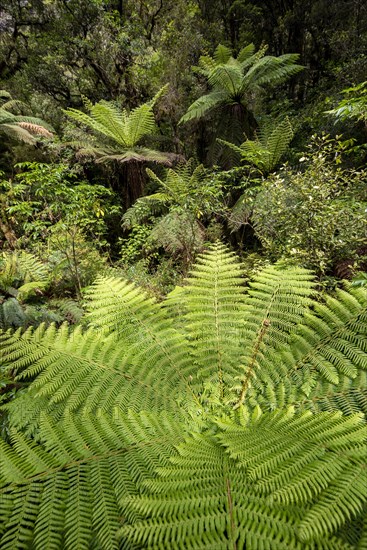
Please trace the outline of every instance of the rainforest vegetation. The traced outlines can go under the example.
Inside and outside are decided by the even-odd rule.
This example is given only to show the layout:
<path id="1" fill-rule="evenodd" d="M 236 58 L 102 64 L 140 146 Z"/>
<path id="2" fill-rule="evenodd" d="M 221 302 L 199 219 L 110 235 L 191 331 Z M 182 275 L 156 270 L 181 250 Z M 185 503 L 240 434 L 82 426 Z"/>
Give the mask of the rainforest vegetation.
<path id="1" fill-rule="evenodd" d="M 236 550 L 367 550 L 367 4 L 362 0 L 2 0 L 0 9 L 0 550 L 108 550 L 169 549 Z"/>

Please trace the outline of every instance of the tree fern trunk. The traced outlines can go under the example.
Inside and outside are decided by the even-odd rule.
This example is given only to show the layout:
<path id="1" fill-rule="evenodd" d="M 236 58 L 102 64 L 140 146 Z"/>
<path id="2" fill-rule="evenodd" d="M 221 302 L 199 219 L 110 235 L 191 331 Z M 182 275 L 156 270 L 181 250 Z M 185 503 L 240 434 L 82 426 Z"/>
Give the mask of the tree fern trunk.
<path id="1" fill-rule="evenodd" d="M 17 238 L 13 230 L 9 227 L 7 223 L 5 223 L 1 218 L 0 220 L 0 229 L 2 232 L 11 249 L 14 249 L 17 241 Z"/>
<path id="2" fill-rule="evenodd" d="M 121 171 L 120 186 L 121 184 L 121 191 L 123 198 L 123 204 L 126 209 L 133 205 L 137 199 L 143 196 L 144 192 L 146 176 L 144 167 L 138 161 L 131 161 L 124 164 Z"/>

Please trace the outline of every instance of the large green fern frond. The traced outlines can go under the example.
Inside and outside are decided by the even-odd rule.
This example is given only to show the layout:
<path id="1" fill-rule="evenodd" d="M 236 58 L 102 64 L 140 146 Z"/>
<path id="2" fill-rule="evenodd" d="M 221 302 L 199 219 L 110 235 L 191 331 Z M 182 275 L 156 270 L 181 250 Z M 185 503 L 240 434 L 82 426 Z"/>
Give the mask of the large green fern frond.
<path id="1" fill-rule="evenodd" d="M 208 77 L 208 82 L 214 89 L 217 88 L 220 90 L 224 90 L 229 96 L 236 97 L 239 93 L 242 83 L 242 72 L 238 67 L 228 64 L 225 65 L 220 65 L 213 70 Z"/>
<path id="2" fill-rule="evenodd" d="M 100 278 L 88 293 L 90 329 L 86 330 L 52 327 L 1 335 L 1 363 L 17 372 L 20 380 L 30 380 L 29 389 L 5 406 L 11 430 L 10 441 L 1 442 L 0 467 L 0 548 L 71 549 L 115 548 L 142 549 L 186 548 L 327 550 L 363 548 L 365 536 L 362 526 L 367 500 L 366 457 L 366 425 L 361 413 L 366 410 L 367 336 L 367 289 L 341 290 L 327 299 L 317 297 L 311 272 L 277 265 L 265 268 L 251 284 L 243 280 L 241 263 L 219 242 L 199 258 L 183 288 L 171 295 L 166 305 L 157 303 L 120 278 Z M 353 537 L 346 537 L 346 529 L 353 530 Z"/>
<path id="3" fill-rule="evenodd" d="M 115 104 L 103 100 L 94 105 L 87 101 L 85 102 L 90 115 L 86 114 L 79 110 L 70 108 L 65 111 L 66 115 L 90 129 L 112 140 L 112 143 L 123 148 L 132 149 L 145 137 L 154 133 L 156 126 L 153 112 L 153 108 L 155 104 L 167 88 L 163 87 L 150 102 L 145 103 L 129 112 L 124 109 L 119 109 Z"/>
<path id="4" fill-rule="evenodd" d="M 254 55 L 255 51 L 255 47 L 253 43 L 251 43 L 242 48 L 238 54 L 236 59 L 241 63 L 242 67 L 244 66 L 244 65 L 248 60 L 250 58 Z"/>
<path id="5" fill-rule="evenodd" d="M 252 86 L 275 85 L 283 83 L 285 80 L 303 70 L 303 67 L 297 64 L 299 58 L 299 54 L 285 54 L 278 57 L 268 56 L 263 57 L 246 72 L 246 86 Z"/>
<path id="6" fill-rule="evenodd" d="M 131 112 L 128 121 L 127 127 L 129 138 L 129 142 L 128 144 L 130 147 L 136 145 L 144 136 L 148 135 L 153 134 L 156 128 L 154 116 L 152 109 L 148 104 L 143 105 L 138 107 Z"/>
<path id="7" fill-rule="evenodd" d="M 123 416 L 116 412 L 113 419 L 106 416 L 76 418 L 66 415 L 62 423 L 55 423 L 46 414 L 42 415 L 38 445 L 28 441 L 19 433 L 13 431 L 10 444 L 1 442 L 0 467 L 0 481 L 8 484 L 2 488 L 0 502 L 1 516 L 0 543 L 2 548 L 9 550 L 14 548 L 31 546 L 37 550 L 48 548 L 60 549 L 91 548 L 95 539 L 102 548 L 118 550 L 117 531 L 123 521 L 139 519 L 138 515 L 125 504 L 137 493 L 137 487 L 150 477 L 159 463 L 163 467 L 175 452 L 174 445 L 183 439 L 185 431 L 183 424 L 165 415 L 154 416 L 147 414 Z M 141 449 L 146 449 L 145 456 L 141 457 Z"/>
<path id="8" fill-rule="evenodd" d="M 322 430 L 311 435 L 315 422 L 311 415 L 295 416 L 289 411 L 283 414 L 273 414 L 248 421 L 243 427 L 228 421 L 218 421 L 219 431 L 194 434 L 178 447 L 178 455 L 172 457 L 169 465 L 156 469 L 156 476 L 146 481 L 141 488 L 143 495 L 131 499 L 130 504 L 136 513 L 148 519 L 122 528 L 120 536 L 128 538 L 140 548 L 164 548 L 168 540 L 173 547 L 206 548 L 275 548 L 280 549 L 349 548 L 331 534 L 335 525 L 329 524 L 326 509 L 323 523 L 324 531 L 320 533 L 317 525 L 309 527 L 313 509 L 313 495 L 326 494 L 330 490 L 336 500 L 339 493 L 342 499 L 345 495 L 337 486 L 339 474 L 351 456 L 340 457 L 339 448 L 348 440 L 357 462 L 354 466 L 354 474 L 359 476 L 359 483 L 355 482 L 354 491 L 357 487 L 363 502 L 366 497 L 366 488 L 363 484 L 363 442 L 367 430 L 358 416 L 345 422 L 339 415 L 326 415 L 318 418 Z M 314 475 L 312 488 L 305 486 L 300 478 L 308 466 Z M 322 537 L 317 546 L 312 542 L 308 529 Z M 352 506 L 356 515 L 362 507 L 357 500 Z M 284 479 L 277 479 L 271 472 L 280 472 Z M 300 529 L 300 539 L 296 541 L 294 534 Z M 340 519 L 335 517 L 332 523 L 338 525 Z M 291 463 L 296 455 L 299 461 Z M 280 487 L 278 494 L 275 488 Z"/>
<path id="9" fill-rule="evenodd" d="M 180 124 L 187 122 L 191 120 L 198 119 L 206 115 L 213 109 L 222 104 L 222 102 L 226 100 L 226 94 L 222 91 L 213 91 L 208 94 L 200 97 L 190 106 L 186 114 L 182 116 L 179 122 Z"/>
<path id="10" fill-rule="evenodd" d="M 214 62 L 218 65 L 227 63 L 230 59 L 232 54 L 231 49 L 223 45 L 219 44 L 215 50 L 213 56 Z"/>

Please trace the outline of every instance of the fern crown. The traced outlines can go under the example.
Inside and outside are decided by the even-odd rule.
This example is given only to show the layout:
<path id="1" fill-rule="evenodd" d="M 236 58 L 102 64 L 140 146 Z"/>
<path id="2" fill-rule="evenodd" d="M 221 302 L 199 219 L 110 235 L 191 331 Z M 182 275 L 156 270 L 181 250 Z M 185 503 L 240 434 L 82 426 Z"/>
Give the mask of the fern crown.
<path id="1" fill-rule="evenodd" d="M 161 305 L 130 284 L 116 278 L 100 278 L 89 291 L 89 330 L 48 327 L 1 335 L 1 363 L 19 374 L 17 379 L 31 381 L 29 389 L 4 407 L 9 417 L 9 440 L 1 442 L 0 467 L 1 548 L 70 549 L 182 549 L 364 549 L 367 538 L 365 518 L 367 491 L 365 414 L 367 410 L 367 297 L 365 288 L 339 290 L 333 298 L 317 299 L 312 273 L 300 268 L 267 267 L 246 287 L 240 262 L 219 242 L 199 258 L 184 287 L 175 289 Z"/>
<path id="2" fill-rule="evenodd" d="M 125 109 L 119 109 L 114 103 L 103 100 L 94 105 L 85 98 L 84 102 L 89 114 L 76 109 L 69 108 L 65 112 L 67 116 L 93 132 L 92 136 L 86 133 L 82 142 L 73 142 L 80 150 L 82 154 L 91 154 L 97 157 L 100 162 L 115 160 L 119 162 L 148 161 L 170 164 L 168 155 L 143 146 L 142 141 L 156 132 L 156 125 L 153 110 L 154 106 L 168 87 L 164 86 L 151 101 L 143 104 L 129 112 Z"/>
<path id="3" fill-rule="evenodd" d="M 232 56 L 231 50 L 220 44 L 216 49 L 213 56 L 202 56 L 196 71 L 206 77 L 211 90 L 208 94 L 201 96 L 190 106 L 186 114 L 181 118 L 180 123 L 184 123 L 196 119 L 200 119 L 221 106 L 241 104 L 247 106 L 250 99 L 250 95 L 267 86 L 280 84 L 304 68 L 297 64 L 298 54 L 287 54 L 277 57 L 266 55 L 266 47 L 255 52 L 254 44 L 250 44 L 241 50 L 236 58 Z"/>

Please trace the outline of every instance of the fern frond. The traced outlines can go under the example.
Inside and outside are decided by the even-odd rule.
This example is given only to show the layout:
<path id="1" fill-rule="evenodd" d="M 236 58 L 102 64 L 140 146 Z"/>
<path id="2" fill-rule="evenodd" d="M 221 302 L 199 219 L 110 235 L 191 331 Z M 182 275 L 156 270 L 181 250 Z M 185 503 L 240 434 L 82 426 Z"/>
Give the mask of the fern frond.
<path id="1" fill-rule="evenodd" d="M 238 389 L 239 395 L 237 406 L 242 404 L 254 380 L 258 375 L 266 377 L 269 367 L 272 373 L 272 363 L 264 355 L 288 343 L 296 326 L 301 320 L 311 302 L 311 296 L 315 284 L 311 273 L 306 270 L 297 268 L 286 270 L 282 269 L 282 278 L 279 277 L 279 266 L 270 266 L 257 275 L 254 282 L 250 284 L 249 297 L 246 304 L 246 320 L 244 326 L 244 351 L 241 361 L 241 367 L 243 371 L 242 382 Z"/>
<path id="2" fill-rule="evenodd" d="M 145 135 L 152 134 L 156 128 L 154 116 L 151 106 L 145 104 L 133 110 L 130 114 L 127 125 L 127 130 L 129 138 L 129 142 L 127 145 L 131 147 L 137 144 Z"/>
<path id="3" fill-rule="evenodd" d="M 271 172 L 277 165 L 287 150 L 290 142 L 293 138 L 293 130 L 288 118 L 286 117 L 281 123 L 272 128 L 260 127 L 256 134 L 257 140 L 247 140 L 239 146 L 224 140 L 217 140 L 221 143 L 229 147 L 237 153 L 241 155 L 243 161 L 252 164 L 267 174 Z"/>
<path id="4" fill-rule="evenodd" d="M 250 68 L 246 75 L 246 86 L 252 86 L 275 85 L 280 84 L 290 77 L 303 70 L 303 67 L 296 64 L 299 58 L 299 54 L 285 54 L 278 57 L 270 56 L 265 56 Z"/>
<path id="5" fill-rule="evenodd" d="M 130 549 L 211 548 L 356 550 L 364 545 L 363 517 L 367 503 L 366 452 L 367 429 L 363 414 L 367 406 L 367 293 L 365 288 L 338 290 L 331 298 L 317 297 L 312 274 L 305 269 L 270 266 L 259 272 L 252 283 L 244 284 L 241 263 L 219 242 L 199 258 L 183 287 L 170 295 L 166 305 L 159 304 L 128 283 L 114 277 L 100 278 L 87 294 L 90 329 L 51 326 L 0 335 L 1 368 L 16 371 L 20 380 L 30 380 L 28 389 L 2 407 L 7 413 L 11 441 L 0 441 L 0 548 L 121 548 Z M 181 185 L 178 177 L 172 175 L 172 185 Z M 353 536 L 346 536 L 346 529 L 353 530 Z"/>
<path id="6" fill-rule="evenodd" d="M 235 96 L 242 82 L 242 74 L 237 68 L 228 64 L 226 65 L 220 65 L 213 70 L 208 77 L 208 81 L 210 85 L 226 91 L 230 96 Z"/>
<path id="7" fill-rule="evenodd" d="M 0 130 L 8 136 L 13 139 L 21 141 L 28 144 L 33 145 L 36 143 L 36 140 L 32 134 L 27 130 L 15 124 L 0 123 Z"/>
<path id="8" fill-rule="evenodd" d="M 53 134 L 43 126 L 42 125 L 31 122 L 25 121 L 21 121 L 17 123 L 19 127 L 24 129 L 30 133 L 31 134 L 38 135 L 49 138 L 53 137 Z"/>
<path id="9" fill-rule="evenodd" d="M 116 139 L 116 134 L 109 128 L 103 124 L 100 123 L 92 117 L 80 111 L 75 109 L 70 108 L 64 112 L 68 117 L 85 126 L 103 135 L 112 139 Z"/>
<path id="10" fill-rule="evenodd" d="M 147 414 L 122 416 L 117 412 L 114 419 L 106 417 L 73 419 L 66 415 L 63 424 L 53 422 L 47 415 L 43 415 L 39 437 L 41 442 L 37 449 L 34 443 L 24 442 L 22 449 L 22 465 L 18 459 L 19 448 L 3 443 L 1 458 L 2 465 L 10 463 L 12 472 L 21 469 L 14 479 L 13 485 L 3 487 L 0 502 L 0 509 L 4 512 L 0 517 L 1 548 L 14 548 L 13 543 L 23 548 L 30 544 L 37 550 L 48 548 L 63 548 L 70 550 L 77 548 L 90 548 L 91 538 L 95 536 L 103 548 L 118 548 L 116 536 L 126 499 L 130 499 L 137 492 L 137 487 L 159 464 L 165 465 L 174 450 L 172 440 L 176 442 L 183 440 L 183 425 L 166 415 L 156 416 Z M 29 469 L 29 464 L 35 462 L 34 451 L 37 450 L 37 458 L 44 457 L 37 469 Z M 65 447 L 65 429 L 70 429 L 73 440 Z M 140 449 L 148 446 L 145 458 L 140 457 Z M 19 434 L 14 434 L 15 442 L 20 438 Z M 40 449 L 44 439 L 46 450 Z M 8 481 L 8 467 L 4 472 Z"/>
<path id="11" fill-rule="evenodd" d="M 104 150 L 100 150 L 99 157 L 97 162 L 101 162 L 116 161 L 120 163 L 125 163 L 133 161 L 142 162 L 153 162 L 170 166 L 171 164 L 171 158 L 169 154 L 164 153 L 150 149 L 138 146 L 133 149 L 127 149 L 123 153 L 114 152 L 110 152 L 106 149 Z"/>
<path id="12" fill-rule="evenodd" d="M 130 137 L 128 133 L 127 124 L 128 119 L 126 111 L 120 111 L 114 104 L 101 101 L 101 102 L 93 106 L 90 112 L 93 120 L 96 124 L 96 129 L 102 130 L 105 135 L 110 137 L 117 143 L 124 147 L 128 147 L 130 144 Z"/>
<path id="13" fill-rule="evenodd" d="M 197 263 L 188 280 L 188 285 L 180 296 L 180 300 L 187 312 L 185 316 L 187 329 L 194 342 L 193 356 L 198 369 L 196 377 L 199 381 L 216 379 L 218 396 L 223 397 L 237 371 L 243 344 L 242 320 L 244 319 L 244 292 L 241 266 L 233 254 L 220 244 L 216 244 L 205 256 L 199 257 Z"/>
<path id="14" fill-rule="evenodd" d="M 186 114 L 181 117 L 179 124 L 185 123 L 191 120 L 201 118 L 218 106 L 225 100 L 226 96 L 224 92 L 220 91 L 214 91 L 197 99 L 189 108 Z"/>
<path id="15" fill-rule="evenodd" d="M 243 63 L 247 61 L 250 57 L 252 57 L 255 52 L 255 47 L 253 43 L 251 43 L 246 46 L 240 50 L 239 54 L 237 55 L 237 59 L 242 65 L 243 67 Z"/>
<path id="16" fill-rule="evenodd" d="M 231 49 L 223 45 L 219 44 L 215 50 L 213 56 L 214 62 L 218 65 L 227 63 L 230 59 L 232 54 Z"/>

